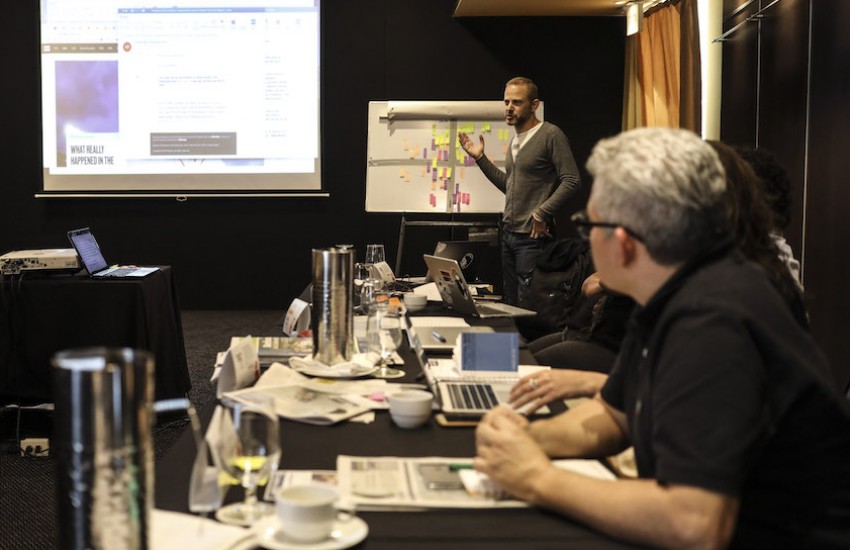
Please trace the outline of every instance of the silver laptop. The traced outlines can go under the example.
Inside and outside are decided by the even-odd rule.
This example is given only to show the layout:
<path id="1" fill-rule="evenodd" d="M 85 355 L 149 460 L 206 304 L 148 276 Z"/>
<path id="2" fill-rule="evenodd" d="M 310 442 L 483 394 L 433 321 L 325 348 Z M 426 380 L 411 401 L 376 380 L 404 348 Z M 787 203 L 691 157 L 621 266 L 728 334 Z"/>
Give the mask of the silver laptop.
<path id="1" fill-rule="evenodd" d="M 516 372 L 508 373 L 494 377 L 484 378 L 480 376 L 470 377 L 443 377 L 438 366 L 451 359 L 430 359 L 425 356 L 423 343 L 416 330 L 408 331 L 409 343 L 422 365 L 429 386 L 446 418 L 458 420 L 465 419 L 476 420 L 498 405 L 509 403 L 510 390 L 520 377 Z M 534 414 L 547 414 L 551 411 L 545 405 Z"/>
<path id="2" fill-rule="evenodd" d="M 521 378 L 517 373 L 507 374 L 490 378 L 478 377 L 442 378 L 433 374 L 433 366 L 437 359 L 430 359 L 425 364 L 426 375 L 429 384 L 444 415 L 449 419 L 475 419 L 481 417 L 497 405 L 508 405 L 511 388 Z M 550 412 L 548 406 L 543 406 L 533 414 L 546 414 Z M 532 404 L 528 404 L 517 412 L 522 412 Z"/>
<path id="3" fill-rule="evenodd" d="M 435 283 L 445 305 L 461 314 L 480 318 L 532 316 L 536 315 L 535 311 L 506 304 L 489 302 L 485 304 L 476 303 L 457 260 L 429 255 L 423 255 L 429 274 Z"/>
<path id="4" fill-rule="evenodd" d="M 88 227 L 69 231 L 68 237 L 91 278 L 144 278 L 160 269 L 157 267 L 110 267 L 102 254 L 96 239 Z"/>

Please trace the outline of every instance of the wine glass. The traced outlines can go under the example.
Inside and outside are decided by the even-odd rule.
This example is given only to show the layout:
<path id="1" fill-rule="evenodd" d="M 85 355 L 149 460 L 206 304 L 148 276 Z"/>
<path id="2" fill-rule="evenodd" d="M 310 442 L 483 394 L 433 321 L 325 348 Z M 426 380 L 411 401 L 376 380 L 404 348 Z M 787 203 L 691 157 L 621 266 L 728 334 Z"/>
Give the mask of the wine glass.
<path id="1" fill-rule="evenodd" d="M 377 353 L 380 357 L 379 368 L 372 376 L 379 378 L 398 378 L 404 376 L 404 372 L 399 369 L 388 367 L 387 362 L 400 345 L 402 340 L 402 316 L 396 308 L 390 308 L 387 301 L 376 302 L 372 304 L 367 322 L 367 339 L 369 352 Z"/>
<path id="2" fill-rule="evenodd" d="M 237 401 L 223 398 L 219 440 L 216 445 L 221 467 L 244 488 L 245 496 L 242 502 L 224 506 L 217 511 L 216 518 L 223 523 L 245 526 L 253 525 L 257 521 L 276 512 L 272 504 L 258 501 L 256 492 L 258 485 L 267 483 L 271 475 L 277 468 L 280 456 L 279 427 L 278 417 L 273 408 L 271 399 L 253 395 L 250 402 Z"/>
<path id="3" fill-rule="evenodd" d="M 370 266 L 375 264 L 381 262 L 385 261 L 385 252 L 383 244 L 367 244 L 366 251 L 365 259 L 365 263 Z"/>
<path id="4" fill-rule="evenodd" d="M 359 297 L 360 312 L 368 315 L 370 306 L 374 301 L 374 295 L 379 289 L 376 283 L 376 280 L 371 277 L 371 273 L 370 266 L 365 263 L 357 263 L 355 266 L 355 286 L 356 292 Z"/>

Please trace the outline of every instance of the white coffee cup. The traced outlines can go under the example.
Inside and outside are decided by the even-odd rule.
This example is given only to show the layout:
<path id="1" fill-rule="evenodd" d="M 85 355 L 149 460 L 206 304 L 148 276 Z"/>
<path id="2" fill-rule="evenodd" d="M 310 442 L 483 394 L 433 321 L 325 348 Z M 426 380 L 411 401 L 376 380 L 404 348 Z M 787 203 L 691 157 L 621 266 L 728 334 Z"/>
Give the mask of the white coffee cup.
<path id="1" fill-rule="evenodd" d="M 427 296 L 423 294 L 417 294 L 410 292 L 408 292 L 403 294 L 402 298 L 405 306 L 409 312 L 415 312 L 424 308 L 427 304 Z"/>
<path id="2" fill-rule="evenodd" d="M 336 489 L 329 486 L 315 484 L 292 486 L 280 490 L 275 496 L 277 516 L 283 533 L 286 537 L 296 542 L 304 543 L 321 541 L 326 539 L 330 536 L 337 513 L 334 506 L 338 496 Z"/>
<path id="3" fill-rule="evenodd" d="M 425 424 L 430 417 L 432 408 L 433 399 L 433 395 L 429 392 L 421 390 L 402 390 L 402 391 L 386 395 L 386 398 L 389 403 L 389 408 L 391 417 L 398 426 L 404 428 L 416 428 Z"/>

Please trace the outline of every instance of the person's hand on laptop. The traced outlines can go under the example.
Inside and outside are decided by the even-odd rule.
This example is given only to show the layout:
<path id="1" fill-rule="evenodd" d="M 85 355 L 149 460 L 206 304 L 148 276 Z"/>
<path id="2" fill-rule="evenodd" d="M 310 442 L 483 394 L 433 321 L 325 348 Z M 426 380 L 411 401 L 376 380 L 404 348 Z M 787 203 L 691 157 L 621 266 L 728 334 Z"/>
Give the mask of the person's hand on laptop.
<path id="1" fill-rule="evenodd" d="M 534 497 L 533 489 L 537 478 L 553 466 L 541 447 L 535 442 L 528 431 L 528 420 L 508 407 L 500 406 L 487 413 L 482 419 L 476 429 L 476 456 L 473 462 L 475 470 L 485 473 L 508 493 L 517 498 L 528 501 Z"/>
<path id="2" fill-rule="evenodd" d="M 579 397 L 591 397 L 599 391 L 607 379 L 607 375 L 598 372 L 569 369 L 551 369 L 545 371 L 533 373 L 522 378 L 513 386 L 509 398 L 509 405 L 515 409 L 519 409 L 528 404 L 528 408 L 524 410 L 524 414 L 531 414 L 546 404 L 557 399 L 567 399 Z"/>

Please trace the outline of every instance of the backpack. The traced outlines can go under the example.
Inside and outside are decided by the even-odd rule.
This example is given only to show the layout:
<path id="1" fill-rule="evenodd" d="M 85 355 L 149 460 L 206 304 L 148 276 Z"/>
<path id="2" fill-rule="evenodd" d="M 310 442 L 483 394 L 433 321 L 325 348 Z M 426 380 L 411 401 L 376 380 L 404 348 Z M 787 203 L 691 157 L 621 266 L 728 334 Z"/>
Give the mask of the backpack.
<path id="1" fill-rule="evenodd" d="M 526 303 L 520 305 L 537 312 L 537 316 L 516 319 L 520 331 L 527 340 L 563 330 L 572 312 L 583 299 L 581 288 L 585 279 L 594 272 L 594 268 L 588 243 L 582 239 L 574 238 L 567 238 L 551 241 L 540 253 L 531 276 Z"/>

